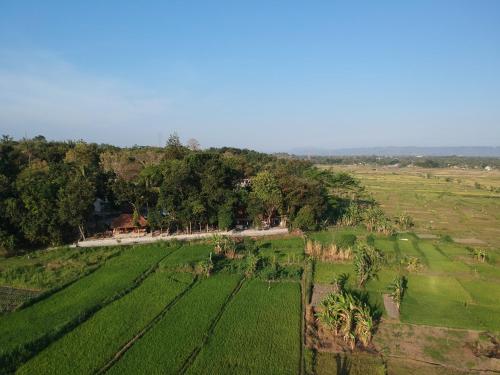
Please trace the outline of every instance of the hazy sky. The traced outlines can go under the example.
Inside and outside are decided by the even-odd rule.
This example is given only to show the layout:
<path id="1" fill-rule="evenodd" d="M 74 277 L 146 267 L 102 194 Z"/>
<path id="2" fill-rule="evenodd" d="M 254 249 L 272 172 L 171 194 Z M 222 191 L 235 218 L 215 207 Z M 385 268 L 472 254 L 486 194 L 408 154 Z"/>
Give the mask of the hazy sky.
<path id="1" fill-rule="evenodd" d="M 0 5 L 0 133 L 18 137 L 43 134 L 50 139 L 79 139 L 123 145 L 164 143 L 170 132 L 177 131 L 183 140 L 195 136 L 204 147 L 228 145 L 272 151 L 284 151 L 299 147 L 337 148 L 375 146 L 403 146 L 500 145 L 500 0 L 360 1 L 158 1 L 45 1 L 1 0 Z"/>

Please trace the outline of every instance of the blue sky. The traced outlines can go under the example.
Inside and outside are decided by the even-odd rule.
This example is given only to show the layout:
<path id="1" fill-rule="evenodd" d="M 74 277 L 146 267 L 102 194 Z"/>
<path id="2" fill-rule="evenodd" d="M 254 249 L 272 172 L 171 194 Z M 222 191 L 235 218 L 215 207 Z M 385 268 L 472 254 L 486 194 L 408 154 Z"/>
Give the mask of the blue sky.
<path id="1" fill-rule="evenodd" d="M 285 151 L 298 147 L 330 148 L 415 145 L 422 146 L 500 145 L 500 0 L 365 1 L 157 1 L 5 1 L 0 2 L 0 132 L 18 137 L 43 134 L 52 139 L 79 139 L 123 145 L 163 143 L 171 132 L 177 131 L 182 139 L 197 138 L 203 147 L 229 145 L 271 151 Z"/>

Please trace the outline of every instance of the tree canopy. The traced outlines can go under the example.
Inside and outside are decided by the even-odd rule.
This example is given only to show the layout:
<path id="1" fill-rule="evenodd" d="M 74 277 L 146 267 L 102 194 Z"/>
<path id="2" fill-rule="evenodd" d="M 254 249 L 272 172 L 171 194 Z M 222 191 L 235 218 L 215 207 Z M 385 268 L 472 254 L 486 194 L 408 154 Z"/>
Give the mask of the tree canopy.
<path id="1" fill-rule="evenodd" d="M 183 145 L 177 135 L 173 133 L 164 147 L 139 147 L 123 148 L 102 144 L 87 143 L 82 141 L 52 142 L 40 136 L 30 139 L 15 140 L 5 135 L 0 139 L 0 253 L 13 254 L 21 248 L 54 245 L 70 242 L 98 230 L 93 203 L 99 198 L 116 212 L 127 212 L 147 217 L 151 229 L 188 232 L 211 228 L 230 229 L 242 221 L 258 226 L 279 220 L 291 226 L 305 230 L 317 229 L 325 223 L 334 222 L 342 211 L 337 206 L 344 206 L 360 189 L 359 183 L 351 177 L 318 170 L 308 161 L 286 159 L 258 152 L 227 147 L 201 150 L 197 142 L 190 140 L 187 146 Z"/>

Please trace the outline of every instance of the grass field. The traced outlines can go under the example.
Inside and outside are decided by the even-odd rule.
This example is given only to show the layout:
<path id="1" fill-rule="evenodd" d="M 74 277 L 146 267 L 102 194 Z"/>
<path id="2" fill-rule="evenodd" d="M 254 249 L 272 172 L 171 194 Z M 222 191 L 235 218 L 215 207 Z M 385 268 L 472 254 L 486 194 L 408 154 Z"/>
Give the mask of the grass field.
<path id="1" fill-rule="evenodd" d="M 419 233 L 423 232 L 441 235 L 449 235 L 458 239 L 478 239 L 493 247 L 500 248 L 500 193 L 490 191 L 490 187 L 496 189 L 500 187 L 500 171 L 493 170 L 488 172 L 483 170 L 442 168 L 427 169 L 417 168 L 396 168 L 351 165 L 345 166 L 324 167 L 353 173 L 380 204 L 389 215 L 396 215 L 402 212 L 407 212 L 414 218 L 416 225 L 415 231 Z"/>
<path id="2" fill-rule="evenodd" d="M 0 362 L 4 369 L 17 364 L 23 358 L 29 357 L 33 353 L 46 346 L 59 334 L 80 321 L 127 289 L 133 287 L 137 278 L 174 249 L 172 248 L 153 246 L 145 246 L 143 247 L 133 247 L 126 250 L 119 256 L 112 258 L 95 272 L 81 279 L 51 296 L 33 305 L 0 318 Z"/>
<path id="3" fill-rule="evenodd" d="M 140 373 L 157 374 L 177 374 L 195 349 L 202 344 L 203 340 L 209 329 L 211 324 L 226 301 L 238 284 L 241 276 L 232 274 L 218 274 L 202 281 L 186 294 L 153 329 L 127 351 L 121 360 L 110 369 L 109 374 L 136 374 Z"/>
<path id="4" fill-rule="evenodd" d="M 298 373 L 300 369 L 300 324 L 301 319 L 300 288 L 298 283 L 287 282 L 270 284 L 257 280 L 252 280 L 244 285 L 233 301 L 231 302 L 205 347 L 201 351 L 193 364 L 188 370 L 187 374 L 289 374 Z"/>

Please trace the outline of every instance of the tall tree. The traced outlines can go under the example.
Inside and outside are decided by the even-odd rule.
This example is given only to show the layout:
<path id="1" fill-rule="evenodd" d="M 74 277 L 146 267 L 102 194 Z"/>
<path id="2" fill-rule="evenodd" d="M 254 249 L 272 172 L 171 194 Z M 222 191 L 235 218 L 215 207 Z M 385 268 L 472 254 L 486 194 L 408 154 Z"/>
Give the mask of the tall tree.
<path id="1" fill-rule="evenodd" d="M 261 204 L 264 210 L 264 217 L 267 224 L 270 225 L 272 217 L 281 209 L 283 201 L 283 197 L 277 181 L 274 175 L 268 171 L 262 171 L 255 176 L 252 180 L 252 190 L 251 194 L 254 199 Z"/>

